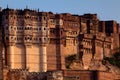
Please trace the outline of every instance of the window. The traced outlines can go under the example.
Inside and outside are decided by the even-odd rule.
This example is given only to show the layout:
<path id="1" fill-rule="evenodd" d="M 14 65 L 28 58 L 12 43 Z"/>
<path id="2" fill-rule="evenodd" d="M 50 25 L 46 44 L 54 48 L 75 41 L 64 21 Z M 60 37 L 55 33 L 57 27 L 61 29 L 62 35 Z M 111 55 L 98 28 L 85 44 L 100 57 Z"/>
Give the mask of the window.
<path id="1" fill-rule="evenodd" d="M 39 41 L 41 41 L 41 38 L 39 38 Z"/>
<path id="2" fill-rule="evenodd" d="M 46 28 L 43 29 L 46 30 Z"/>
<path id="3" fill-rule="evenodd" d="M 46 19 L 44 16 L 44 21 Z"/>
<path id="4" fill-rule="evenodd" d="M 43 39 L 46 40 L 46 38 Z"/>
<path id="5" fill-rule="evenodd" d="M 8 16 L 6 16 L 6 19 L 8 19 Z"/>
<path id="6" fill-rule="evenodd" d="M 13 39 L 13 37 L 10 38 Z"/>
<path id="7" fill-rule="evenodd" d="M 16 28 L 13 29 L 16 30 Z"/>
<path id="8" fill-rule="evenodd" d="M 30 37 L 30 40 L 32 40 L 32 37 Z"/>
<path id="9" fill-rule="evenodd" d="M 32 30 L 32 27 L 30 27 L 30 30 Z"/>
<path id="10" fill-rule="evenodd" d="M 15 15 L 14 18 L 15 19 L 16 19 Z"/>
<path id="11" fill-rule="evenodd" d="M 27 40 L 26 36 L 25 39 L 26 40 Z"/>
<path id="12" fill-rule="evenodd" d="M 19 37 L 17 37 L 17 40 L 19 40 Z"/>
<path id="13" fill-rule="evenodd" d="M 7 25 L 6 30 L 8 30 L 8 26 Z"/>
<path id="14" fill-rule="evenodd" d="M 41 30 L 41 28 L 38 29 Z"/>
<path id="15" fill-rule="evenodd" d="M 61 33 L 62 35 L 62 30 Z"/>
<path id="16" fill-rule="evenodd" d="M 8 36 L 7 38 L 6 36 L 6 40 L 9 40 Z"/>

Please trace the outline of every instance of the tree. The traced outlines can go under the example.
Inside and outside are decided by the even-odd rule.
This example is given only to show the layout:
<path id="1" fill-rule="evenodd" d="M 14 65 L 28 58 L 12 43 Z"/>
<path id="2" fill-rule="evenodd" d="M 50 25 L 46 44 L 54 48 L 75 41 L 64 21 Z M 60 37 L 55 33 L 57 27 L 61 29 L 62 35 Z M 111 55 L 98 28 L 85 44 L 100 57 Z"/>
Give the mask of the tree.
<path id="1" fill-rule="evenodd" d="M 69 69 L 70 69 L 70 65 L 72 64 L 75 59 L 76 61 L 76 54 L 71 54 L 73 55 L 70 55 L 65 58 L 66 68 Z"/>
<path id="2" fill-rule="evenodd" d="M 117 51 L 114 55 L 113 53 L 113 57 L 105 57 L 104 60 L 109 62 L 111 64 L 118 67 L 119 69 L 120 67 L 120 50 L 118 53 Z"/>

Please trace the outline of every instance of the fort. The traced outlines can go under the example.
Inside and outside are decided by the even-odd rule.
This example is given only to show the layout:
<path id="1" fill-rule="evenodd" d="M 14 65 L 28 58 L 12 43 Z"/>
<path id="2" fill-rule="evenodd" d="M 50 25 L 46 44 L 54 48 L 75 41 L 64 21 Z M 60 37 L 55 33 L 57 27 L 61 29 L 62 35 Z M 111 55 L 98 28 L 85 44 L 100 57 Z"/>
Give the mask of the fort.
<path id="1" fill-rule="evenodd" d="M 41 12 L 38 10 L 31 10 L 27 8 L 23 10 L 19 9 L 11 9 L 7 7 L 6 9 L 0 9 L 0 58 L 1 71 L 0 73 L 1 75 L 0 80 L 69 80 L 115 80 L 120 79 L 120 72 L 116 73 L 114 71 L 109 65 L 110 64 L 103 64 L 103 59 L 106 57 L 110 57 L 117 51 L 120 46 L 120 24 L 113 20 L 106 21 L 102 21 L 98 19 L 97 14 L 90 14 L 90 13 L 82 15 L 76 15 L 68 13 L 65 13 L 55 14 L 51 12 Z M 70 55 L 74 55 L 73 54 L 77 55 L 77 57 L 70 69 L 67 68 L 65 58 Z M 37 79 L 34 79 L 26 76 L 35 76 L 34 78 L 37 76 Z M 43 78 L 43 77 L 47 75 L 47 78 Z M 97 75 L 99 77 L 94 77 Z M 114 75 L 113 77 L 112 75 L 113 73 Z M 18 77 L 15 76 L 20 76 Z M 62 78 L 65 77 L 64 79 Z"/>

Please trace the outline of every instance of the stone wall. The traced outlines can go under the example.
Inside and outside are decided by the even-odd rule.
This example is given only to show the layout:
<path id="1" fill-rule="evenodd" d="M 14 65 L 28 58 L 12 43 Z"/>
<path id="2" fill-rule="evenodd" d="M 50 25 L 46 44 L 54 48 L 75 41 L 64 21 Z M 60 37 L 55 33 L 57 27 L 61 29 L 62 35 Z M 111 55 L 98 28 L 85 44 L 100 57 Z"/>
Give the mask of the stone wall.
<path id="1" fill-rule="evenodd" d="M 46 73 L 42 72 L 29 72 L 28 70 L 22 69 L 14 69 L 10 70 L 5 70 L 4 74 L 5 72 L 4 77 L 4 79 L 2 80 L 47 80 Z"/>
<path id="2" fill-rule="evenodd" d="M 98 79 L 99 80 L 115 80 L 115 74 L 114 74 L 110 72 L 103 72 L 101 71 L 97 73 Z"/>
<path id="3" fill-rule="evenodd" d="M 48 66 L 47 64 L 48 70 L 53 70 L 57 69 L 56 63 L 57 65 L 57 60 L 56 55 L 57 57 L 56 50 L 56 44 L 49 44 L 47 47 L 47 59 L 48 63 L 47 61 Z"/>
<path id="4" fill-rule="evenodd" d="M 44 72 L 29 72 L 28 70 L 20 69 L 14 69 L 12 70 L 6 70 L 4 78 L 4 80 L 118 80 L 120 79 L 120 75 L 117 75 L 110 72 L 100 71 L 92 71 L 76 70 L 55 70 Z"/>
<path id="5" fill-rule="evenodd" d="M 73 77 L 73 80 L 115 80 L 115 74 L 114 74 L 110 72 L 96 71 L 87 71 L 73 70 L 64 70 L 63 73 L 64 78 L 67 78 L 67 80 L 71 80 Z"/>

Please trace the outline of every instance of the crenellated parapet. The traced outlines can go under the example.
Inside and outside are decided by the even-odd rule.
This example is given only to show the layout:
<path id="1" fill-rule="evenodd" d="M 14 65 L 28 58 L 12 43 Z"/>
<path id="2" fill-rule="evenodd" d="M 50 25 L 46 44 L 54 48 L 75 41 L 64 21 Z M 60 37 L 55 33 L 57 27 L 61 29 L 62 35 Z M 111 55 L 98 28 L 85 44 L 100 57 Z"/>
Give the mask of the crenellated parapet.
<path id="1" fill-rule="evenodd" d="M 86 19 L 87 23 L 87 33 L 89 33 L 96 34 L 98 31 L 98 27 L 99 19 L 97 18 L 97 14 L 84 14 L 82 17 Z"/>

